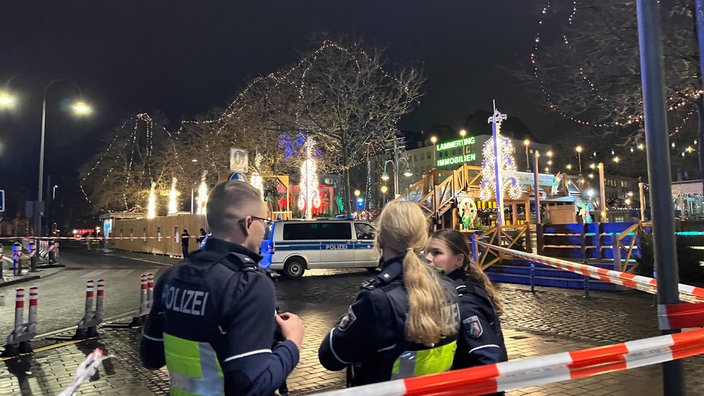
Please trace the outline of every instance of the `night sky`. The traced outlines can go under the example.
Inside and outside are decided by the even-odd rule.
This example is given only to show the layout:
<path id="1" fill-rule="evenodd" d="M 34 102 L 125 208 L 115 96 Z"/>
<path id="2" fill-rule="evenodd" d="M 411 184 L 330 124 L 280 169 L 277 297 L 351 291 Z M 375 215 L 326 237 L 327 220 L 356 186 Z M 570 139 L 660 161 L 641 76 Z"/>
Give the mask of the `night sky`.
<path id="1" fill-rule="evenodd" d="M 79 92 L 71 82 L 56 82 L 47 94 L 45 177 L 51 175 L 59 199 L 82 199 L 74 189 L 78 167 L 100 148 L 101 139 L 124 120 L 140 112 L 165 115 L 174 126 L 214 106 L 224 106 L 254 77 L 267 74 L 299 59 L 299 54 L 311 49 L 310 34 L 324 31 L 361 39 L 368 45 L 383 48 L 391 66 L 409 64 L 421 67 L 427 79 L 421 105 L 398 125 L 405 130 L 431 130 L 433 125 L 448 125 L 459 130 L 467 116 L 477 110 L 490 110 L 493 98 L 502 112 L 522 120 L 539 139 L 551 135 L 556 117 L 537 104 L 539 99 L 509 73 L 511 69 L 530 69 L 529 56 L 537 27 L 537 17 L 545 1 L 529 0 L 470 1 L 460 0 L 292 1 L 124 1 L 96 2 L 62 0 L 49 2 L 4 2 L 0 7 L 0 84 L 21 96 L 15 109 L 0 111 L 0 186 L 8 196 L 6 217 L 27 199 L 36 199 L 37 190 L 42 96 L 45 85 L 56 78 L 74 80 L 95 111 L 89 118 L 77 119 L 65 112 L 66 100 Z"/>

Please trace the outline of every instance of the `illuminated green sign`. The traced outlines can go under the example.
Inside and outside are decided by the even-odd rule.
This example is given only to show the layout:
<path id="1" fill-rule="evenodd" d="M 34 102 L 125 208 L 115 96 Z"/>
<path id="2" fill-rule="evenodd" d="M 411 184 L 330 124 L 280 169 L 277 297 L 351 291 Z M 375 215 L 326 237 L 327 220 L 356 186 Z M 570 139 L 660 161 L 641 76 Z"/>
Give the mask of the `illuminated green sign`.
<path id="1" fill-rule="evenodd" d="M 464 138 L 448 142 L 441 143 L 437 145 L 437 151 L 441 151 L 464 146 L 471 145 L 475 144 L 475 136 Z"/>
<path id="2" fill-rule="evenodd" d="M 475 161 L 476 159 L 476 153 L 468 153 L 468 154 L 450 157 L 437 160 L 437 166 L 439 167 L 447 165 L 463 164 L 463 163 Z"/>

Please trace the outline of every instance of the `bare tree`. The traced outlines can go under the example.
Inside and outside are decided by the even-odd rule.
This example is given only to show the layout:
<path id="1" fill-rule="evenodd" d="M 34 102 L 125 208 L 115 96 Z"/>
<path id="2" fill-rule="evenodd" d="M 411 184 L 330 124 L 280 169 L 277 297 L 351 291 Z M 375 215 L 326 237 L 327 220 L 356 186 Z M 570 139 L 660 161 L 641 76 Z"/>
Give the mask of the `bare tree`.
<path id="1" fill-rule="evenodd" d="M 575 3 L 553 2 L 542 16 L 541 28 L 532 57 L 534 70 L 531 79 L 536 82 L 549 108 L 574 121 L 601 131 L 602 136 L 617 144 L 636 145 L 644 141 L 644 124 L 636 10 L 635 1 L 616 2 L 605 0 L 583 0 Z M 699 69 L 699 59 L 690 0 L 661 1 L 665 84 L 667 93 L 668 122 L 672 139 L 682 138 L 684 134 L 695 135 L 695 123 L 686 124 L 698 111 L 702 117 Z M 698 142 L 702 140 L 702 132 L 700 127 Z"/>
<path id="2" fill-rule="evenodd" d="M 114 129 L 114 133 L 106 143 L 106 149 L 98 153 L 84 165 L 80 172 L 81 187 L 88 201 L 92 203 L 96 212 L 143 210 L 146 204 L 152 181 L 158 190 L 170 190 L 172 177 L 179 177 L 183 172 L 173 138 L 166 129 L 154 123 L 149 115 L 142 113 L 126 121 Z"/>
<path id="3" fill-rule="evenodd" d="M 416 68 L 406 67 L 394 73 L 385 71 L 381 50 L 365 50 L 359 43 L 345 44 L 337 41 L 321 40 L 315 50 L 303 55 L 296 64 L 281 68 L 278 72 L 256 78 L 212 121 L 184 124 L 179 136 L 180 147 L 186 147 L 194 158 L 203 158 L 212 172 L 222 171 L 230 146 L 249 149 L 251 165 L 256 153 L 262 154 L 259 173 L 295 173 L 303 155 L 300 145 L 293 144 L 303 136 L 316 139 L 320 171 L 342 174 L 345 181 L 344 190 L 347 202 L 351 203 L 350 170 L 360 165 L 364 167 L 368 158 L 382 155 L 392 147 L 398 120 L 413 109 L 421 95 L 422 75 Z M 285 151 L 298 148 L 298 154 Z"/>
<path id="4" fill-rule="evenodd" d="M 324 161 L 330 169 L 343 175 L 345 194 L 348 203 L 352 202 L 350 170 L 359 166 L 366 167 L 367 158 L 380 155 L 392 147 L 398 120 L 413 109 L 421 95 L 421 87 L 424 80 L 420 71 L 412 67 L 405 67 L 393 74 L 384 69 L 383 51 L 374 49 L 367 51 L 357 43 L 346 45 L 334 41 L 326 40 L 298 65 L 301 70 L 300 87 L 300 111 L 298 121 L 305 131 L 316 138 Z"/>

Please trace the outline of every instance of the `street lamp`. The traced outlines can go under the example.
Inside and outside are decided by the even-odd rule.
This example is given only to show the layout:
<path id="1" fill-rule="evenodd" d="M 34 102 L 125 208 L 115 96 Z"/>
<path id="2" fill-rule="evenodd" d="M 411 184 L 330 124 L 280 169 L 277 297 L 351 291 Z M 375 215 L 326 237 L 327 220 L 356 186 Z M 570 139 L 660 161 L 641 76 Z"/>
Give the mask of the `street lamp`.
<path id="1" fill-rule="evenodd" d="M 50 81 L 45 87 L 43 95 L 42 108 L 41 134 L 40 143 L 39 171 L 38 184 L 38 197 L 35 210 L 35 236 L 41 236 L 41 203 L 43 199 L 43 178 L 44 156 L 46 120 L 46 112 L 47 94 L 50 87 L 57 82 L 68 81 L 72 83 L 78 90 L 81 97 L 82 97 L 82 92 L 75 82 L 71 80 L 58 79 Z M 81 100 L 74 103 L 71 107 L 75 114 L 80 115 L 85 115 L 91 112 L 91 108 L 86 103 Z"/>
<path id="2" fill-rule="evenodd" d="M 387 171 L 387 165 L 391 162 L 393 169 L 394 173 L 393 177 L 394 187 L 394 192 L 396 198 L 400 195 L 399 190 L 399 180 L 398 176 L 399 162 L 404 161 L 406 164 L 405 170 L 402 174 L 406 177 L 412 176 L 409 165 L 407 159 L 403 157 L 398 157 L 397 154 L 393 160 L 389 159 L 384 162 L 383 172 L 381 177 L 383 181 L 388 181 L 390 177 Z"/>
<path id="3" fill-rule="evenodd" d="M 583 149 L 581 145 L 577 145 L 575 149 L 577 151 L 578 155 L 578 167 L 579 173 L 581 176 L 582 172 L 581 155 L 581 153 Z"/>
<path id="4" fill-rule="evenodd" d="M 436 145 L 437 141 L 437 137 L 435 136 L 431 136 L 430 140 L 433 146 L 432 151 L 433 149 L 432 158 L 432 169 L 435 169 L 436 167 L 436 157 L 437 147 Z"/>
<path id="5" fill-rule="evenodd" d="M 388 187 L 386 185 L 382 185 L 380 189 L 382 194 L 383 199 L 382 200 L 382 207 L 385 206 L 386 202 L 386 195 L 388 191 Z"/>
<path id="6" fill-rule="evenodd" d="M 553 163 L 552 160 L 553 153 L 552 150 L 548 150 L 546 154 L 548 158 L 547 163 L 548 166 L 546 172 L 549 173 L 550 173 L 550 169 Z"/>
<path id="7" fill-rule="evenodd" d="M 529 173 L 530 170 L 529 157 L 529 149 L 530 143 L 531 143 L 529 139 L 525 139 L 523 142 L 524 146 L 525 146 L 526 164 L 526 169 Z"/>
<path id="8" fill-rule="evenodd" d="M 50 81 L 44 88 L 42 106 L 41 134 L 40 141 L 39 164 L 38 191 L 37 200 L 35 208 L 35 217 L 34 221 L 35 231 L 35 236 L 41 236 L 41 209 L 43 197 L 43 177 L 45 142 L 46 116 L 46 111 L 47 95 L 49 88 L 58 82 L 65 81 L 71 82 L 78 90 L 81 97 L 82 97 L 82 93 L 79 87 L 71 80 L 58 79 Z M 86 103 L 81 100 L 74 103 L 71 108 L 76 115 L 84 115 L 90 113 L 91 109 Z"/>
<path id="9" fill-rule="evenodd" d="M 467 132 L 465 129 L 461 129 L 459 133 L 462 138 L 464 138 L 466 136 Z"/>

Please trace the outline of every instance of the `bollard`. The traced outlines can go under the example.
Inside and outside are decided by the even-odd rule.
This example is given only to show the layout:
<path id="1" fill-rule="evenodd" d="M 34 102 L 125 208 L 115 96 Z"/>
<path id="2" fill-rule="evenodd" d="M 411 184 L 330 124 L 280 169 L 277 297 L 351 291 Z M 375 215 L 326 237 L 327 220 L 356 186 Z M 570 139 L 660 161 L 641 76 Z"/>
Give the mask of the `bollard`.
<path id="1" fill-rule="evenodd" d="M 148 305 L 150 305 L 149 296 L 149 278 L 148 274 L 144 273 L 140 275 L 140 304 L 134 315 L 132 320 L 129 326 L 134 327 L 142 325 L 144 321 L 144 317 L 149 314 Z M 153 284 L 153 276 L 152 278 L 152 286 Z"/>
<path id="2" fill-rule="evenodd" d="M 531 293 L 535 293 L 535 284 L 534 280 L 535 270 L 535 263 L 532 261 L 530 261 L 530 289 Z"/>
<path id="3" fill-rule="evenodd" d="M 16 299 L 15 312 L 14 329 L 16 330 L 20 327 L 23 319 L 24 309 L 24 288 L 16 288 Z"/>
<path id="4" fill-rule="evenodd" d="M 48 260 L 49 264 L 55 264 L 56 262 L 56 251 L 57 245 L 53 239 L 52 239 L 48 241 Z"/>
<path id="5" fill-rule="evenodd" d="M 3 278 L 4 260 L 4 247 L 1 243 L 0 246 L 0 280 L 4 279 Z"/>
<path id="6" fill-rule="evenodd" d="M 154 274 L 152 273 L 147 273 L 147 297 L 146 301 L 147 313 L 152 310 L 151 309 L 152 303 L 153 301 L 154 285 Z"/>
<path id="7" fill-rule="evenodd" d="M 105 283 L 104 279 L 99 279 L 97 282 L 97 286 L 96 307 L 96 316 L 101 322 L 103 318 L 103 305 L 104 291 Z"/>
<path id="8" fill-rule="evenodd" d="M 61 255 L 59 255 L 59 250 L 60 244 L 57 240 L 54 244 L 55 246 L 55 258 L 57 258 Z"/>
<path id="9" fill-rule="evenodd" d="M 36 314 L 38 299 L 38 287 L 30 287 L 30 298 L 29 317 L 27 323 L 23 323 L 24 309 L 24 299 L 25 295 L 23 287 L 16 289 L 15 319 L 14 328 L 7 339 L 7 343 L 4 350 L 0 356 L 6 357 L 15 356 L 21 353 L 32 353 L 31 345 L 29 342 L 36 334 Z"/>
<path id="10" fill-rule="evenodd" d="M 85 311 L 83 318 L 78 323 L 76 332 L 72 339 L 84 339 L 90 337 L 98 337 L 97 328 L 102 319 L 102 289 L 99 293 L 100 297 L 96 304 L 96 310 L 93 310 L 94 290 L 95 281 L 91 279 L 92 280 L 87 280 Z M 99 288 L 104 287 L 104 280 L 98 280 Z"/>
<path id="11" fill-rule="evenodd" d="M 29 242 L 28 245 L 29 254 L 30 262 L 30 272 L 34 272 L 38 271 L 36 269 L 38 257 L 38 243 L 36 242 Z"/>

